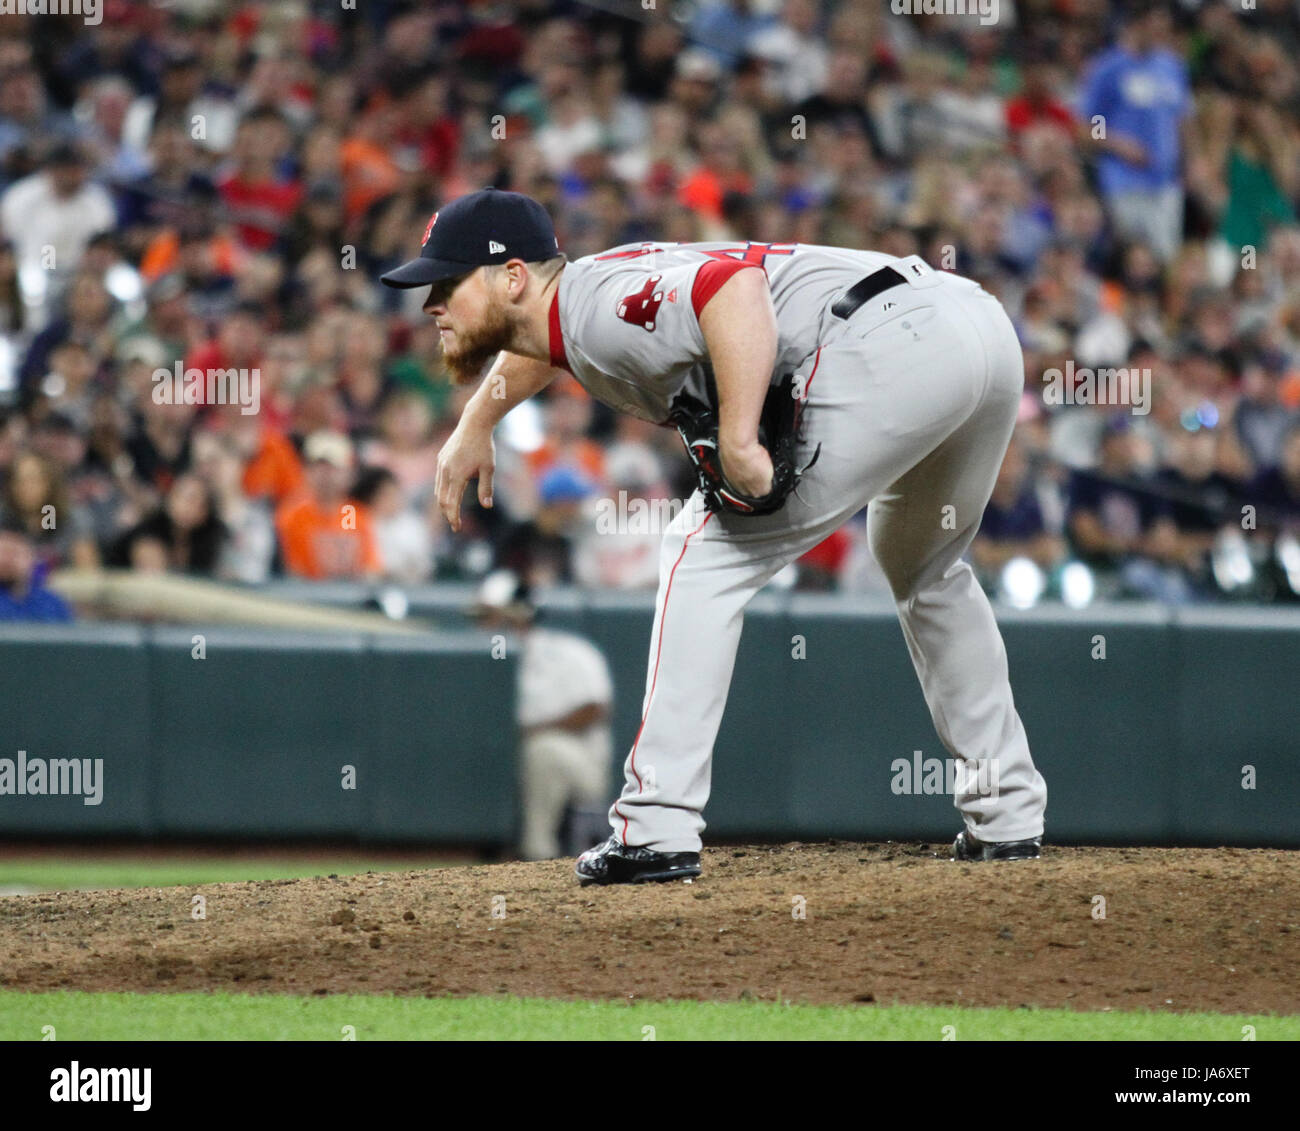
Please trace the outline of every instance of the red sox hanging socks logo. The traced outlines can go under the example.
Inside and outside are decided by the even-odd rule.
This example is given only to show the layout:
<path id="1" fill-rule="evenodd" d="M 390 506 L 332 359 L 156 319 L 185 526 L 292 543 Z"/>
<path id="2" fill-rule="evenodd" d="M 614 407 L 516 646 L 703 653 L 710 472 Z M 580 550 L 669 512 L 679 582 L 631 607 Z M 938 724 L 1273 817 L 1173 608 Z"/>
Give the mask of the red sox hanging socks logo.
<path id="1" fill-rule="evenodd" d="M 657 313 L 664 299 L 664 291 L 658 286 L 663 275 L 657 274 L 647 278 L 646 282 L 640 290 L 622 299 L 617 307 L 617 316 L 628 323 L 641 326 L 649 332 L 654 332 Z"/>

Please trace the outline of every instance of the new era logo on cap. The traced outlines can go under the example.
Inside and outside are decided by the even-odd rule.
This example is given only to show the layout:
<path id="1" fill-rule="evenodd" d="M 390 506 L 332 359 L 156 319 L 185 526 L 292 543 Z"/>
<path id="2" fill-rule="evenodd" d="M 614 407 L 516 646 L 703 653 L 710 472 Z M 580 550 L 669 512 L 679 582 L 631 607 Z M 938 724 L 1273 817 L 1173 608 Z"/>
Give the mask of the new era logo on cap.
<path id="1" fill-rule="evenodd" d="M 422 286 L 467 274 L 481 265 L 503 262 L 502 257 L 517 257 L 528 263 L 558 255 L 558 244 L 549 214 L 539 202 L 519 193 L 487 188 L 443 204 L 431 217 L 425 230 L 419 256 L 380 277 L 386 285 L 398 287 Z"/>

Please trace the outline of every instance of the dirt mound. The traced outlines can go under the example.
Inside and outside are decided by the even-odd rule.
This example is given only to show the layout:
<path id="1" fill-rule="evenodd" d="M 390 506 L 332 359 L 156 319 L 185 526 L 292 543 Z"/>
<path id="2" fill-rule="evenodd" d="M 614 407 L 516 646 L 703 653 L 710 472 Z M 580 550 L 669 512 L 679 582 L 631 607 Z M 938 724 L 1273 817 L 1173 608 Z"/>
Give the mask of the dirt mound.
<path id="1" fill-rule="evenodd" d="M 600 889 L 578 887 L 568 861 L 148 890 L 0 897 L 0 982 L 5 988 L 156 991 L 209 990 L 319 994 L 351 992 L 414 995 L 518 994 L 569 998 L 738 999 L 824 1003 L 878 1002 L 1300 1013 L 1300 879 L 1295 852 L 1233 849 L 1048 849 L 1040 862 L 959 865 L 946 860 L 947 846 L 831 843 L 707 849 L 704 876 L 693 883 Z"/>

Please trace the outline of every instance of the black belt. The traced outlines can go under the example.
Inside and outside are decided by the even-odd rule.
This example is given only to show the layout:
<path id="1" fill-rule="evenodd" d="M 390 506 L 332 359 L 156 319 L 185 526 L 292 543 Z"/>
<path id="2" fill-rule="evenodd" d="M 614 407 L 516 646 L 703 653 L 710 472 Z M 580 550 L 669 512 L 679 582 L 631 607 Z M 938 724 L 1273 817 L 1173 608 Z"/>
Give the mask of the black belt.
<path id="1" fill-rule="evenodd" d="M 847 320 L 867 302 L 887 290 L 906 282 L 904 276 L 892 268 L 887 266 L 862 279 L 846 292 L 832 307 L 832 312 L 836 317 Z"/>

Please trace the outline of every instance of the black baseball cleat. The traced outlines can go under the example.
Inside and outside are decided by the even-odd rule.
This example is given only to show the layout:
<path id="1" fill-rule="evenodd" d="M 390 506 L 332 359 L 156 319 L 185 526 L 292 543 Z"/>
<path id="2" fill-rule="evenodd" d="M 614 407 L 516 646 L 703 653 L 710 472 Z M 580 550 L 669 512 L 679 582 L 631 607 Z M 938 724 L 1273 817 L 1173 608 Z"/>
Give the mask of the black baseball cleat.
<path id="1" fill-rule="evenodd" d="M 696 877 L 701 874 L 700 857 L 696 852 L 663 853 L 644 847 L 631 847 L 621 844 L 615 835 L 608 840 L 582 854 L 576 862 L 575 872 L 582 885 L 599 884 L 662 882 Z"/>
<path id="2" fill-rule="evenodd" d="M 1041 837 L 1012 841 L 985 843 L 978 840 L 964 830 L 956 838 L 952 846 L 953 859 L 957 861 L 979 861 L 1037 859 L 1041 854 Z"/>

